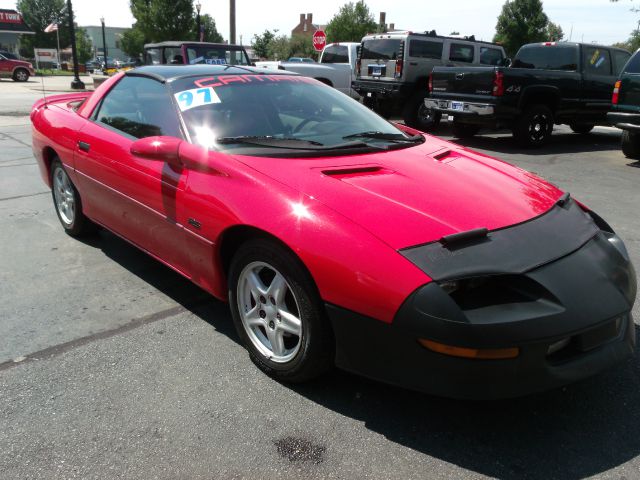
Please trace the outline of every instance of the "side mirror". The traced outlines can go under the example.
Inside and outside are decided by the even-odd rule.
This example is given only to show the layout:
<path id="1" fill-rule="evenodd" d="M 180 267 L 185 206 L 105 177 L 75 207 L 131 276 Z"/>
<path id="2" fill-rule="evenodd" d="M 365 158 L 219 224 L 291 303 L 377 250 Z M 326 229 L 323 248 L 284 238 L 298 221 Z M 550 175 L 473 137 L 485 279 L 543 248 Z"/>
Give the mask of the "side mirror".
<path id="1" fill-rule="evenodd" d="M 506 67 L 510 67 L 512 64 L 512 59 L 510 58 L 505 58 L 502 63 L 502 66 Z"/>
<path id="2" fill-rule="evenodd" d="M 134 142 L 130 148 L 130 152 L 134 155 L 146 159 L 164 161 L 177 168 L 182 168 L 179 153 L 180 144 L 184 142 L 180 138 L 165 136 L 153 136 L 140 139 Z"/>

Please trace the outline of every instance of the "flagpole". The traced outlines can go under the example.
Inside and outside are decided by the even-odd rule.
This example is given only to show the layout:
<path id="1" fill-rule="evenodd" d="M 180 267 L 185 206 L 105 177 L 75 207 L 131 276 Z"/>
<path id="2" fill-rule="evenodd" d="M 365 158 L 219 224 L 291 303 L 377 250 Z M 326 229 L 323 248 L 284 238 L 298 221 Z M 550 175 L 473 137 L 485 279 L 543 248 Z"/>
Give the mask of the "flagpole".
<path id="1" fill-rule="evenodd" d="M 60 48 L 59 45 L 59 28 L 56 28 L 57 44 L 57 56 L 58 70 L 62 69 L 61 68 Z"/>

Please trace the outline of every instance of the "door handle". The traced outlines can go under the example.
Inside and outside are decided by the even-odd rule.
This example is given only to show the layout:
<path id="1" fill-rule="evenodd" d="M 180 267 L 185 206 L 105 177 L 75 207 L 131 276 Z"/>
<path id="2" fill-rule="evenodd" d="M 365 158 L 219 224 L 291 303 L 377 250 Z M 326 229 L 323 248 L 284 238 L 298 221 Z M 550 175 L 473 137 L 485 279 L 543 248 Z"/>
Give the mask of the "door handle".
<path id="1" fill-rule="evenodd" d="M 89 152 L 90 148 L 90 144 L 82 141 L 79 141 L 78 144 L 79 149 L 86 152 Z"/>

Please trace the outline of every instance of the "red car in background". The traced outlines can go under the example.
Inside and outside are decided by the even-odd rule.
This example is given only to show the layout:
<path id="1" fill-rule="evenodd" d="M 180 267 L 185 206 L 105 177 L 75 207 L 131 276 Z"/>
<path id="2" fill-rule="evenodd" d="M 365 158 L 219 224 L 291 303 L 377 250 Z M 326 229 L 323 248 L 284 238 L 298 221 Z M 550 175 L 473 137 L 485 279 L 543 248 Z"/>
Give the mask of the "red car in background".
<path id="1" fill-rule="evenodd" d="M 336 366 L 390 383 L 442 395 L 465 398 L 492 398 L 514 396 L 551 388 L 595 374 L 633 354 L 635 333 L 630 311 L 636 296 L 636 276 L 623 242 L 603 219 L 556 187 L 519 168 L 403 126 L 391 124 L 352 99 L 312 79 L 280 72 L 237 66 L 147 66 L 116 75 L 93 92 L 61 95 L 37 102 L 32 110 L 33 148 L 44 182 L 52 188 L 54 206 L 64 230 L 72 236 L 92 233 L 98 224 L 116 233 L 229 304 L 237 331 L 256 366 L 281 381 L 304 381 Z"/>
<path id="2" fill-rule="evenodd" d="M 35 75 L 35 70 L 30 62 L 20 60 L 16 58 L 9 58 L 9 56 L 0 52 L 0 78 L 11 78 L 15 81 L 24 82 L 28 81 L 29 77 Z"/>

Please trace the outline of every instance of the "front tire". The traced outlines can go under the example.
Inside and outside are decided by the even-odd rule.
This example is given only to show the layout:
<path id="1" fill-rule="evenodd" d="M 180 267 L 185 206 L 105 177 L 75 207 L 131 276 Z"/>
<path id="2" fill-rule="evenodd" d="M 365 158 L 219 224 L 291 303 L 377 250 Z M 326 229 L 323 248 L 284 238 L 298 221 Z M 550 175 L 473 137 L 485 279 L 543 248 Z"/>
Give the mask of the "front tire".
<path id="1" fill-rule="evenodd" d="M 85 216 L 82 210 L 82 205 L 80 196 L 59 159 L 53 159 L 51 167 L 51 176 L 52 196 L 56 212 L 62 226 L 67 234 L 75 237 L 93 233 L 96 231 L 96 225 Z"/>
<path id="2" fill-rule="evenodd" d="M 256 239 L 243 244 L 234 255 L 229 272 L 229 301 L 235 327 L 253 362 L 265 373 L 278 380 L 290 382 L 301 382 L 318 376 L 333 366 L 334 356 L 334 344 L 332 335 L 321 300 L 312 280 L 298 258 L 288 250 L 274 241 L 263 239 Z"/>
<path id="3" fill-rule="evenodd" d="M 628 158 L 636 160 L 640 160 L 640 134 L 632 133 L 625 129 L 622 134 L 621 144 L 621 148 L 624 155 Z"/>
<path id="4" fill-rule="evenodd" d="M 20 82 L 24 82 L 28 81 L 30 75 L 29 74 L 28 70 L 27 70 L 23 68 L 17 68 L 14 72 L 12 77 L 14 81 Z"/>
<path id="5" fill-rule="evenodd" d="M 523 114 L 517 120 L 513 132 L 514 137 L 519 144 L 528 148 L 537 148 L 546 144 L 550 139 L 552 133 L 554 122 L 553 114 L 549 107 L 541 105 L 533 105 L 527 108 Z"/>
<path id="6" fill-rule="evenodd" d="M 423 100 L 426 98 L 426 93 L 419 92 L 415 94 L 408 100 L 403 109 L 403 119 L 406 125 L 426 132 L 434 129 L 439 125 L 441 118 L 441 113 L 426 107 Z"/>

